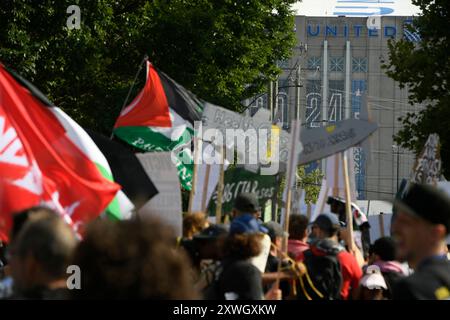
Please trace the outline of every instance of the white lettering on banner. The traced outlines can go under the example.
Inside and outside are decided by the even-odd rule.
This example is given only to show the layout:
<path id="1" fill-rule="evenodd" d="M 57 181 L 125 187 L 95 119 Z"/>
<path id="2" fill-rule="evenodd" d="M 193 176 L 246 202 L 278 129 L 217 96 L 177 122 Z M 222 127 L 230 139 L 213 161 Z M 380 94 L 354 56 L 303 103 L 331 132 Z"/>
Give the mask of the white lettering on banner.
<path id="1" fill-rule="evenodd" d="M 439 136 L 436 134 L 431 134 L 429 137 L 421 154 L 417 161 L 417 164 L 415 168 L 414 173 L 413 182 L 431 184 L 436 182 L 440 180 L 441 170 L 440 148 L 439 141 Z"/>
<path id="2" fill-rule="evenodd" d="M 41 195 L 43 193 L 42 178 L 41 172 L 36 163 L 34 161 L 30 169 L 25 175 L 22 179 L 14 180 L 13 184 L 22 188 L 28 191 L 37 195 Z"/>
<path id="3" fill-rule="evenodd" d="M 27 167 L 29 164 L 25 155 L 18 155 L 19 151 L 23 151 L 23 146 L 20 140 L 17 136 L 17 134 L 13 127 L 6 128 L 6 122 L 5 117 L 0 117 L 0 162 L 8 163 L 24 167 Z"/>

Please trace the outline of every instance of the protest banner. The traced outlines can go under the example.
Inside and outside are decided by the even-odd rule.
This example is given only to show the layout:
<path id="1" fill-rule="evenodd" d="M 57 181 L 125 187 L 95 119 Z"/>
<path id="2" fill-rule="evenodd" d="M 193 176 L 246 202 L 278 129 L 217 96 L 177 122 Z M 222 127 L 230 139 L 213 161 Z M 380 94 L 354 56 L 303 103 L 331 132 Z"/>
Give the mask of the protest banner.
<path id="1" fill-rule="evenodd" d="M 365 120 L 353 119 L 342 120 L 323 127 L 315 128 L 302 128 L 299 135 L 303 146 L 303 151 L 299 154 L 298 165 L 306 164 L 313 161 L 325 158 L 329 156 L 343 151 L 351 147 L 359 144 L 374 132 L 379 127 L 376 123 Z M 270 120 L 270 112 L 264 109 L 260 109 L 253 117 L 245 116 L 235 112 L 210 104 L 206 104 L 202 117 L 203 125 L 203 130 L 212 129 L 218 129 L 224 138 L 226 135 L 226 129 L 239 129 L 245 131 L 251 128 L 258 130 L 265 129 L 270 133 L 272 127 Z M 288 158 L 290 134 L 284 130 L 280 130 L 279 137 L 279 162 L 283 164 L 280 169 L 285 172 Z M 233 149 L 233 144 L 231 141 L 217 141 L 217 143 L 223 143 L 227 142 L 227 148 Z M 270 139 L 270 135 L 269 136 L 264 138 Z"/>
<path id="2" fill-rule="evenodd" d="M 266 202 L 271 199 L 277 188 L 276 185 L 276 176 L 265 175 L 261 175 L 250 172 L 242 168 L 231 168 L 224 172 L 224 190 L 222 200 L 222 212 L 227 213 L 231 212 L 235 198 L 242 192 L 248 192 L 255 193 L 258 197 L 259 203 L 262 209 Z M 211 200 L 209 203 L 208 211 L 212 217 L 216 214 L 217 190 L 215 190 Z"/>
<path id="3" fill-rule="evenodd" d="M 436 134 L 430 134 L 421 153 L 420 154 L 414 166 L 413 173 L 412 182 L 426 184 L 431 184 L 436 185 L 441 179 L 441 169 L 442 165 L 440 153 L 440 147 L 439 136 Z"/>
<path id="4" fill-rule="evenodd" d="M 173 165 L 170 152 L 156 152 L 152 153 L 137 154 L 137 156 L 148 175 L 150 176 L 158 191 L 158 194 L 145 204 L 137 213 L 141 216 L 146 216 L 158 218 L 164 223 L 172 226 L 177 236 L 181 236 L 182 232 L 182 208 L 180 184 L 176 167 Z"/>

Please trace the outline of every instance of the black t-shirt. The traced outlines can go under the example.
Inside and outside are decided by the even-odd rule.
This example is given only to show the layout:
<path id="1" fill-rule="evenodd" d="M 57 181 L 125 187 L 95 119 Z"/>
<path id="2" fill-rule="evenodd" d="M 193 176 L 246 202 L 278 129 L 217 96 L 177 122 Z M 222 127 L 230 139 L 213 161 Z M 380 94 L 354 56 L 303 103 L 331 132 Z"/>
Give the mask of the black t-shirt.
<path id="1" fill-rule="evenodd" d="M 421 264 L 417 269 L 414 274 L 398 281 L 393 289 L 393 300 L 423 300 L 450 299 L 450 263 L 447 259 L 441 258 L 431 258 Z"/>
<path id="2" fill-rule="evenodd" d="M 219 278 L 219 298 L 229 300 L 263 300 L 263 293 L 261 273 L 257 267 L 256 267 L 247 260 L 229 260 L 223 262 L 223 270 Z"/>

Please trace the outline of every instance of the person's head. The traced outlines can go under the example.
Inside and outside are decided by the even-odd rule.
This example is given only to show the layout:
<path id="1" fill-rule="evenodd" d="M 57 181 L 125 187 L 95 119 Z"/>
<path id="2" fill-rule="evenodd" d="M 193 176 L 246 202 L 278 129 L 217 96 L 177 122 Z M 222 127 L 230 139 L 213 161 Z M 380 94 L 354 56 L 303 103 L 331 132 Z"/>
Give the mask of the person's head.
<path id="1" fill-rule="evenodd" d="M 190 274 L 189 261 L 184 252 L 175 245 L 173 229 L 155 220 L 145 219 L 134 219 L 121 221 L 97 220 L 88 225 L 83 239 L 75 250 L 73 263 L 79 266 L 82 273 L 80 290 L 72 290 L 73 298 L 78 299 L 196 299 L 198 294 L 194 291 Z"/>
<path id="2" fill-rule="evenodd" d="M 37 219 L 30 219 L 25 223 L 16 237 L 11 248 L 11 270 L 15 285 L 16 290 L 22 294 L 26 294 L 38 288 L 47 288 L 51 289 L 57 286 L 65 286 L 66 273 L 72 257 L 73 252 L 77 244 L 77 239 L 75 234 L 71 227 L 65 223 L 63 219 L 55 214 Z"/>
<path id="3" fill-rule="evenodd" d="M 240 260 L 244 260 L 259 255 L 262 249 L 262 241 L 264 234 L 268 232 L 266 228 L 259 224 L 255 217 L 250 214 L 245 214 L 235 218 L 231 223 L 229 234 L 224 243 L 224 257 Z"/>
<path id="4" fill-rule="evenodd" d="M 311 231 L 313 234 L 314 238 L 321 239 L 327 239 L 331 238 L 337 241 L 337 237 L 340 227 L 339 219 L 335 214 L 331 213 L 321 213 L 316 219 L 313 223 Z"/>
<path id="5" fill-rule="evenodd" d="M 392 232 L 397 244 L 397 252 L 399 260 L 407 260 L 411 267 L 415 267 L 422 260 L 430 256 L 440 254 L 447 234 L 450 232 L 450 198 L 443 192 L 433 186 L 416 184 L 412 184 L 403 199 L 399 200 L 394 203 L 397 213 L 392 223 Z"/>
<path id="6" fill-rule="evenodd" d="M 382 300 L 384 297 L 384 291 L 388 289 L 386 282 L 378 266 L 370 265 L 367 269 L 365 275 L 361 278 L 360 283 L 360 300 Z"/>
<path id="7" fill-rule="evenodd" d="M 303 215 L 297 214 L 292 214 L 289 218 L 289 239 L 300 240 L 302 241 L 306 241 L 308 234 L 307 230 L 309 221 L 307 217 Z"/>
<path id="8" fill-rule="evenodd" d="M 198 234 L 193 236 L 193 238 L 199 259 L 203 259 L 222 260 L 222 250 L 223 244 L 225 239 L 228 234 L 229 229 L 226 225 L 220 224 L 214 224 L 203 230 Z"/>
<path id="9" fill-rule="evenodd" d="M 202 212 L 195 212 L 193 213 L 187 213 L 183 218 L 183 237 L 188 239 L 192 239 L 193 236 L 209 226 L 209 225 L 206 214 Z"/>
<path id="10" fill-rule="evenodd" d="M 272 243 L 278 248 L 281 248 L 283 236 L 284 236 L 284 232 L 283 229 L 280 224 L 274 221 L 270 221 L 262 225 L 268 230 L 268 234 L 270 238 Z"/>
<path id="11" fill-rule="evenodd" d="M 374 242 L 371 246 L 369 250 L 369 263 L 373 263 L 377 261 L 394 261 L 396 258 L 396 248 L 395 241 L 390 237 L 381 237 Z"/>
<path id="12" fill-rule="evenodd" d="M 232 213 L 233 217 L 237 217 L 244 214 L 250 214 L 254 216 L 255 218 L 259 218 L 260 216 L 260 208 L 257 196 L 255 194 L 249 193 L 240 193 L 236 198 L 233 205 L 233 211 Z"/>
<path id="13" fill-rule="evenodd" d="M 13 221 L 12 228 L 10 232 L 10 242 L 12 243 L 22 229 L 26 222 L 33 221 L 53 216 L 54 217 L 59 216 L 55 211 L 45 206 L 35 206 L 28 209 L 18 212 L 13 215 Z"/>

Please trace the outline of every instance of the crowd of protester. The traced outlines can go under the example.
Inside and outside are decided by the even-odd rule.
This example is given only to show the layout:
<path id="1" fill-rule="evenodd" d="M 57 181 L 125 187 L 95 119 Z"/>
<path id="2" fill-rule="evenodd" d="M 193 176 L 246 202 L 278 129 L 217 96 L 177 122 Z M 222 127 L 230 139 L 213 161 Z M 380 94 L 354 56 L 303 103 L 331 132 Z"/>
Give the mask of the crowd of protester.
<path id="1" fill-rule="evenodd" d="M 287 233 L 279 223 L 272 221 L 264 223 L 260 220 L 260 210 L 256 196 L 244 192 L 236 198 L 230 224 L 211 224 L 204 213 L 185 214 L 183 222 L 183 236 L 177 239 L 172 229 L 158 221 L 137 216 L 129 220 L 117 221 L 99 218 L 88 225 L 80 239 L 57 213 L 46 207 L 34 207 L 14 215 L 12 230 L 8 239 L 2 239 L 0 249 L 0 299 L 161 299 L 268 300 L 318 300 L 450 299 L 450 267 L 446 238 L 450 232 L 450 197 L 431 186 L 413 184 L 403 199 L 394 202 L 395 215 L 392 224 L 391 236 L 373 240 L 367 253 L 363 255 L 364 248 L 358 248 L 336 213 L 324 212 L 311 222 L 303 215 L 294 214 L 289 217 Z M 76 266 L 74 273 L 67 271 Z"/>

